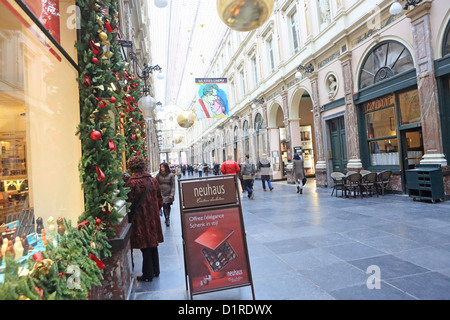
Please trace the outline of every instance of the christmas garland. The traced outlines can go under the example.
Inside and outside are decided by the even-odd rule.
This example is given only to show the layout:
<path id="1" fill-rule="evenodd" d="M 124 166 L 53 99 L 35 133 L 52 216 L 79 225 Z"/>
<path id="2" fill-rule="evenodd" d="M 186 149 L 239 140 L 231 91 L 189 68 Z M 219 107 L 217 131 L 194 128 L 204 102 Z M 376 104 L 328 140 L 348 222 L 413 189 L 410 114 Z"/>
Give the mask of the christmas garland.
<path id="1" fill-rule="evenodd" d="M 5 258 L 5 282 L 0 285 L 0 299 L 9 300 L 17 300 L 88 299 L 91 287 L 101 285 L 103 264 L 102 259 L 112 256 L 108 240 L 116 235 L 112 227 L 118 224 L 123 217 L 114 206 L 115 201 L 127 199 L 128 189 L 124 187 L 121 156 L 124 151 L 127 159 L 136 154 L 146 157 L 146 139 L 144 127 L 145 122 L 137 104 L 140 94 L 140 81 L 129 70 L 121 55 L 118 43 L 118 0 L 76 0 L 81 16 L 81 37 L 77 43 L 80 71 L 78 80 L 80 96 L 80 122 L 76 133 L 81 140 L 82 154 L 79 164 L 80 178 L 85 197 L 85 211 L 80 215 L 76 227 L 72 227 L 70 222 L 64 221 L 66 232 L 56 237 L 56 245 L 51 241 L 45 241 L 45 252 L 38 252 L 28 259 L 25 268 L 21 268 L 8 252 Z"/>

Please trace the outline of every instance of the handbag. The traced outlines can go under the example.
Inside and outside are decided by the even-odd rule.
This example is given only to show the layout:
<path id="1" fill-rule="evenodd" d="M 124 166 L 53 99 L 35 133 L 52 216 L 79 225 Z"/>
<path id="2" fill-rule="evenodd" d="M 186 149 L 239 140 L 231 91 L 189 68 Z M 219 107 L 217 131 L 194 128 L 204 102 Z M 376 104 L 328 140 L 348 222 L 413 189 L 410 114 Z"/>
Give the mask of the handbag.
<path id="1" fill-rule="evenodd" d="M 151 179 L 150 177 L 146 188 L 146 189 L 142 194 L 138 201 L 130 206 L 130 211 L 128 215 L 128 221 L 130 224 L 133 220 L 136 210 L 139 208 L 143 201 L 150 188 L 151 184 Z"/>
<path id="2" fill-rule="evenodd" d="M 302 184 L 304 187 L 305 183 L 306 185 L 307 179 L 305 176 L 302 180 Z"/>

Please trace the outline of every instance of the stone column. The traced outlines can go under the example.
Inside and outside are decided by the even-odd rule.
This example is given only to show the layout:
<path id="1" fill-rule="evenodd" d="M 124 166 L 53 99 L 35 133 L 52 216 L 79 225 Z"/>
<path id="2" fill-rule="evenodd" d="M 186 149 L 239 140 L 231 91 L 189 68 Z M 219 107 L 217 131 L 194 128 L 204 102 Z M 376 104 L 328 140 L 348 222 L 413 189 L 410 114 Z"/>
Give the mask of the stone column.
<path id="1" fill-rule="evenodd" d="M 281 94 L 282 96 L 282 109 L 284 114 L 284 118 L 283 122 L 285 126 L 286 132 L 286 144 L 290 146 L 290 148 L 292 147 L 291 144 L 291 135 L 289 121 L 289 115 L 288 96 L 286 91 Z"/>
<path id="2" fill-rule="evenodd" d="M 318 81 L 318 73 L 314 72 L 310 77 L 311 84 L 312 90 L 311 95 L 313 106 L 314 127 L 315 137 L 315 148 L 314 152 L 317 156 L 317 162 L 315 167 L 316 185 L 318 187 L 327 187 L 327 168 L 325 156 L 324 152 L 323 135 L 323 131 L 320 110 L 319 88 Z"/>
<path id="3" fill-rule="evenodd" d="M 413 38 L 414 53 L 416 60 L 416 67 L 418 91 L 420 104 L 423 140 L 425 153 L 420 164 L 441 164 L 441 166 L 446 166 L 447 162 L 443 153 L 443 146 L 441 138 L 441 125 L 439 113 L 439 109 L 437 87 L 434 68 L 434 57 L 431 40 L 430 8 L 433 2 L 427 1 L 422 4 L 409 11 L 406 16 L 411 19 Z"/>
<path id="4" fill-rule="evenodd" d="M 342 65 L 343 77 L 345 96 L 345 113 L 346 111 L 345 120 L 346 127 L 347 149 L 347 158 L 348 156 L 347 170 L 356 171 L 361 171 L 362 165 L 360 155 L 358 127 L 356 107 L 353 98 L 353 75 L 351 61 L 352 55 L 350 50 L 339 57 Z"/>

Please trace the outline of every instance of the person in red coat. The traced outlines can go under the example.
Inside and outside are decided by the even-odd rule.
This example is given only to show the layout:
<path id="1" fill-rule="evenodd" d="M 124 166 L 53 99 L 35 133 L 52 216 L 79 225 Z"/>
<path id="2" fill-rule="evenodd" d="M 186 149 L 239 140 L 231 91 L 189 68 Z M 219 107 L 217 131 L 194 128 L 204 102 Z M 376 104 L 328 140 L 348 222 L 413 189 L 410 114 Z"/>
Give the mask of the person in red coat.
<path id="1" fill-rule="evenodd" d="M 163 204 L 163 200 L 158 181 L 147 172 L 145 160 L 139 156 L 134 156 L 127 161 L 128 167 L 132 174 L 125 184 L 125 186 L 130 188 L 127 201 L 131 203 L 137 203 L 142 195 L 146 190 L 150 178 L 151 183 L 150 188 L 141 205 L 136 209 L 131 221 L 131 236 L 130 238 L 131 248 L 141 249 L 143 260 L 142 271 L 143 275 L 137 277 L 137 281 L 152 281 L 153 276 L 158 276 L 160 272 L 158 249 L 158 244 L 164 241 L 159 212 Z"/>
<path id="2" fill-rule="evenodd" d="M 240 172 L 240 168 L 238 164 L 233 160 L 231 155 L 227 155 L 227 160 L 222 164 L 221 169 L 222 174 L 237 174 Z"/>

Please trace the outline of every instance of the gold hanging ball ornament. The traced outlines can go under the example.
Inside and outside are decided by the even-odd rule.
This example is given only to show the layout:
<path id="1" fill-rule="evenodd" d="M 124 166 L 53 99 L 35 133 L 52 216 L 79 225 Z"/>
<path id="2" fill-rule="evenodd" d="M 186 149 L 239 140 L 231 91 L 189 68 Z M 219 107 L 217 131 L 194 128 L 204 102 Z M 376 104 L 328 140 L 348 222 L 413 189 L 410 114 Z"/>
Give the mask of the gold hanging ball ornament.
<path id="1" fill-rule="evenodd" d="M 222 21 L 231 29 L 244 32 L 256 29 L 265 23 L 270 16 L 273 10 L 274 0 L 217 0 L 217 11 Z"/>
<path id="2" fill-rule="evenodd" d="M 194 124 L 195 120 L 194 114 L 190 111 L 183 111 L 179 113 L 177 117 L 177 122 L 180 127 L 184 128 L 188 128 L 192 126 Z"/>
<path id="3" fill-rule="evenodd" d="M 176 144 L 178 144 L 182 142 L 183 138 L 181 135 L 174 135 L 173 138 L 173 142 Z"/>

